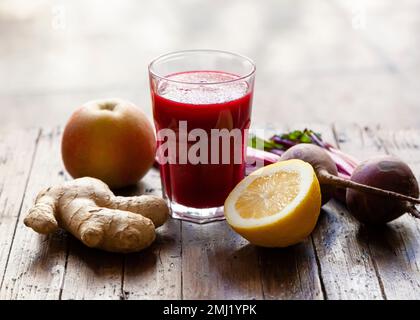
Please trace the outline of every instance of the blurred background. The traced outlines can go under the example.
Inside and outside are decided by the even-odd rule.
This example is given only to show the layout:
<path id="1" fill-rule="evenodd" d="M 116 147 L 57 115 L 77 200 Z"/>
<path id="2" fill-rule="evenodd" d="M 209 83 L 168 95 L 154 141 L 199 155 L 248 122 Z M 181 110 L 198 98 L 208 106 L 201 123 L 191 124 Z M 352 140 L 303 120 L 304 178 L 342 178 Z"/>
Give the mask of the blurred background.
<path id="1" fill-rule="evenodd" d="M 88 100 L 107 97 L 118 97 L 131 100 L 151 115 L 147 68 L 148 62 L 156 56 L 169 51 L 198 48 L 210 48 L 237 52 L 251 57 L 257 64 L 256 88 L 254 102 L 253 123 L 262 124 L 268 121 L 291 124 L 304 122 L 378 124 L 385 127 L 415 127 L 420 125 L 420 0 L 371 0 L 361 1 L 339 0 L 233 0 L 229 1 L 157 0 L 150 1 L 120 0 L 103 1 L 97 0 L 50 1 L 44 0 L 0 0 L 0 130 L 7 130 L 13 127 L 53 126 L 63 124 L 75 108 Z"/>

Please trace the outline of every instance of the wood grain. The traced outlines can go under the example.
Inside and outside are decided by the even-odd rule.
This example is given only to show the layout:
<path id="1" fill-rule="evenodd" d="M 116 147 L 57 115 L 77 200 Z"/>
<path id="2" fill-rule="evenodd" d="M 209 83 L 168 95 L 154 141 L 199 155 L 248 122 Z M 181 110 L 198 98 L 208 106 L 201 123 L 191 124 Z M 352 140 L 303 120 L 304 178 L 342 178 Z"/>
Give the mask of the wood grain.
<path id="1" fill-rule="evenodd" d="M 0 164 L 4 184 L 11 184 L 12 196 L 23 201 L 21 215 L 15 205 L 3 211 L 15 216 L 11 219 L 2 218 L 0 227 L 9 232 L 16 226 L 15 236 L 11 245 L 9 257 L 3 262 L 5 271 L 0 292 L 0 299 L 221 299 L 323 299 L 390 299 L 419 299 L 420 232 L 419 223 L 407 215 L 381 229 L 369 229 L 357 223 L 342 205 L 332 201 L 325 207 L 312 237 L 301 244 L 287 249 L 266 249 L 254 247 L 231 230 L 224 221 L 202 226 L 172 219 L 158 231 L 158 238 L 152 247 L 140 253 L 126 256 L 107 253 L 86 248 L 63 231 L 48 237 L 38 235 L 23 225 L 22 220 L 38 191 L 45 186 L 66 180 L 59 155 L 60 129 L 42 132 L 36 144 L 37 130 L 14 133 L 13 138 L 0 135 L 0 150 L 7 150 Z M 334 137 L 330 126 L 311 124 L 307 125 L 321 133 L 326 141 L 336 140 L 341 149 L 362 158 L 379 153 L 397 154 L 410 164 L 419 177 L 420 132 L 416 130 L 392 131 L 368 127 L 361 129 L 358 125 L 334 127 Z M 122 195 L 162 192 L 158 172 L 153 168 L 137 188 L 121 191 Z M 0 197 L 7 208 L 9 196 L 3 185 Z M 34 162 L 30 157 L 21 157 L 32 150 Z"/>
<path id="2" fill-rule="evenodd" d="M 125 259 L 123 291 L 123 299 L 180 299 L 182 296 L 182 273 L 181 256 L 182 252 L 181 243 L 181 221 L 170 218 L 165 224 L 157 230 L 157 238 L 155 243 L 148 249 L 140 253 L 127 255 Z M 142 181 L 141 188 L 139 193 L 162 195 L 160 176 L 158 170 L 152 169 Z"/>
<path id="3" fill-rule="evenodd" d="M 300 244 L 289 248 L 277 249 L 257 248 L 263 292 L 263 298 L 268 300 L 291 299 L 323 299 L 322 285 L 320 279 L 317 266 L 316 257 L 311 239 L 308 239 Z M 287 128 L 284 123 L 273 122 L 257 123 L 254 127 L 259 129 L 263 129 L 264 133 L 258 133 L 268 139 L 274 134 L 286 132 Z"/>
<path id="4" fill-rule="evenodd" d="M 59 146 L 60 130 L 56 129 L 42 131 L 38 144 L 32 169 L 22 206 L 10 255 L 2 286 L 0 290 L 0 299 L 58 299 L 65 275 L 65 266 L 67 251 L 67 235 L 62 232 L 48 236 L 43 236 L 24 226 L 23 219 L 26 213 L 32 205 L 35 197 L 41 189 L 53 184 L 59 183 L 64 180 L 64 176 L 61 163 Z M 25 150 L 20 157 L 26 157 Z"/>
<path id="5" fill-rule="evenodd" d="M 121 296 L 123 261 L 123 255 L 110 253 L 88 248 L 73 237 L 69 236 L 69 251 L 67 260 L 65 277 L 63 280 L 62 292 L 59 298 L 64 300 L 71 299 L 81 300 L 80 299 L 92 300 L 94 299 L 107 300 L 118 300 Z"/>
<path id="6" fill-rule="evenodd" d="M 30 130 L 26 131 L 18 130 L 13 130 L 4 134 L 0 135 L 0 232 L 0 287 L 6 267 L 8 262 L 10 250 L 13 242 L 16 226 L 27 185 L 28 178 L 31 171 L 34 155 L 38 142 L 39 134 L 39 130 Z"/>
<path id="7" fill-rule="evenodd" d="M 405 216 L 381 228 L 371 228 L 361 225 L 358 226 L 357 235 L 360 242 L 367 246 L 372 257 L 384 296 L 388 299 L 418 299 L 419 295 L 418 248 L 418 222 L 407 216 Z M 340 147 L 345 151 L 353 154 L 359 158 L 364 159 L 370 156 L 381 154 L 397 150 L 396 146 L 404 144 L 404 140 L 397 141 L 389 138 L 393 136 L 392 131 L 379 131 L 375 128 L 353 126 L 351 127 L 335 127 L 339 141 Z M 406 153 L 406 160 L 410 160 L 412 165 L 415 158 L 408 158 Z"/>
<path id="8" fill-rule="evenodd" d="M 381 266 L 380 270 L 388 299 L 420 299 L 420 221 L 406 214 L 394 222 L 380 234 L 387 238 L 379 243 L 379 247 L 385 247 L 381 254 L 378 251 L 377 259 Z M 372 132 L 379 140 L 387 153 L 397 156 L 407 163 L 416 175 L 418 181 L 420 181 L 420 145 L 420 131 L 411 129 L 405 130 L 385 130 L 379 129 Z M 398 255 L 398 258 L 391 259 L 391 254 Z"/>
<path id="9" fill-rule="evenodd" d="M 263 296 L 257 249 L 231 230 L 225 221 L 216 222 L 204 225 L 199 225 L 183 221 L 182 226 L 182 275 L 183 299 L 262 299 Z"/>
<path id="10" fill-rule="evenodd" d="M 309 238 L 302 243 L 288 248 L 276 249 L 258 248 L 263 286 L 264 299 L 271 300 L 296 300 L 323 299 L 324 295 L 321 282 L 319 275 L 314 248 L 310 238 Z"/>
<path id="11" fill-rule="evenodd" d="M 315 247 L 321 270 L 321 276 L 324 287 L 325 293 L 327 299 L 383 299 L 378 279 L 375 272 L 374 265 L 367 246 L 359 240 L 357 233 L 358 225 L 351 217 L 343 205 L 332 199 L 330 202 L 324 205 L 316 228 L 312 235 L 312 239 Z M 296 128 L 302 128 L 306 127 L 322 134 L 322 138 L 326 141 L 336 145 L 335 137 L 331 126 L 315 124 L 298 125 Z"/>
<path id="12" fill-rule="evenodd" d="M 151 113 L 146 66 L 153 57 L 172 50 L 205 47 L 239 52 L 253 58 L 258 66 L 253 118 L 262 127 L 276 119 L 297 129 L 299 122 L 324 124 L 312 126 L 323 132 L 326 140 L 333 141 L 330 122 L 336 122 L 335 137 L 340 148 L 361 158 L 380 153 L 397 154 L 409 162 L 418 177 L 420 173 L 418 145 L 420 130 L 387 130 L 376 127 L 376 123 L 396 128 L 418 128 L 420 45 L 418 34 L 419 4 L 411 0 L 401 2 L 365 0 L 366 28 L 358 29 L 353 24 L 357 7 L 350 1 L 268 1 L 237 0 L 229 2 L 220 10 L 219 2 L 186 3 L 124 1 L 110 1 L 106 6 L 86 5 L 85 1 L 77 0 L 58 6 L 65 11 L 65 25 L 61 29 L 52 27 L 54 3 L 48 0 L 36 6 L 0 4 L 0 26 L 2 37 L 0 46 L 0 95 L 0 206 L 0 299 L 132 299 L 225 298 L 308 299 L 387 299 L 420 298 L 419 223 L 407 215 L 381 229 L 372 230 L 358 224 L 341 204 L 333 201 L 325 206 L 313 235 L 300 245 L 281 250 L 270 250 L 253 247 L 230 230 L 224 222 L 203 226 L 172 220 L 158 230 L 157 240 L 152 247 L 138 254 L 121 256 L 88 249 L 63 231 L 48 237 L 40 236 L 23 226 L 21 221 L 41 187 L 65 181 L 59 150 L 60 129 L 43 130 L 37 145 L 37 129 L 23 132 L 22 127 L 49 127 L 64 124 L 76 107 L 89 100 L 115 95 L 136 102 L 150 117 Z M 151 171 L 138 189 L 126 190 L 127 194 L 160 193 L 159 179 L 156 171 Z M 355 122 L 368 126 L 362 128 L 347 122 Z M 243 24 L 244 16 L 249 23 Z"/>

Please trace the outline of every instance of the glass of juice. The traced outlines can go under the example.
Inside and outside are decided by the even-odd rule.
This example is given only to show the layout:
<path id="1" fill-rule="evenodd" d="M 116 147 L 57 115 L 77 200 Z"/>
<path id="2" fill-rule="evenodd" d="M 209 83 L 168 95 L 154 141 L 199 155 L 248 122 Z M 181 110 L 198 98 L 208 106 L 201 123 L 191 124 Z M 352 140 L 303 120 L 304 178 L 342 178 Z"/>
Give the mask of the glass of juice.
<path id="1" fill-rule="evenodd" d="M 149 64 L 149 72 L 153 109 L 153 114 L 158 143 L 157 158 L 159 164 L 164 194 L 168 201 L 172 217 L 200 223 L 223 219 L 223 204 L 232 189 L 243 179 L 245 172 L 247 134 L 250 123 L 255 71 L 255 64 L 248 58 L 234 53 L 212 50 L 189 50 L 166 54 L 155 59 Z"/>

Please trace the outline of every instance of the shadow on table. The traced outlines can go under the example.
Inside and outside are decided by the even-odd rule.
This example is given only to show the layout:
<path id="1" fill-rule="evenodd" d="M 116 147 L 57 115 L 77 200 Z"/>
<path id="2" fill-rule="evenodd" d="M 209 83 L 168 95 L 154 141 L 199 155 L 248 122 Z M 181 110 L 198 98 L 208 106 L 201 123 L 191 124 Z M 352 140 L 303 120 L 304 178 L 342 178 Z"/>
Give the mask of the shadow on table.
<path id="1" fill-rule="evenodd" d="M 235 250 L 231 250 L 227 247 L 223 248 L 219 248 L 218 255 L 215 259 L 212 268 L 218 275 L 215 279 L 219 278 L 219 282 L 225 284 L 225 294 L 228 294 L 230 298 L 240 297 L 250 299 L 315 299 L 320 298 L 322 294 L 317 282 L 317 268 L 310 238 L 300 244 L 286 248 L 264 248 L 255 246 L 251 244 L 246 244 Z"/>
<path id="2" fill-rule="evenodd" d="M 115 195 L 122 196 L 132 196 L 144 194 L 146 189 L 147 189 L 147 185 L 141 181 L 139 183 L 126 187 L 118 189 L 114 189 L 113 191 Z"/>
<path id="3" fill-rule="evenodd" d="M 261 276 L 264 288 L 264 294 L 266 299 L 317 299 L 322 297 L 322 293 L 317 278 L 317 268 L 316 261 L 310 237 L 302 243 L 286 248 L 257 248 L 260 262 Z"/>
<path id="4" fill-rule="evenodd" d="M 155 168 L 151 168 L 147 174 L 137 184 L 122 188 L 113 190 L 114 193 L 119 196 L 132 196 L 146 194 L 155 194 L 161 196 L 161 188 L 162 188 L 159 170 Z"/>
<path id="5" fill-rule="evenodd" d="M 31 270 L 43 270 L 48 271 L 53 264 L 66 266 L 66 277 L 70 274 L 81 274 L 86 273 L 96 277 L 102 277 L 111 276 L 121 277 L 124 269 L 125 259 L 132 262 L 136 260 L 141 267 L 135 269 L 139 274 L 145 272 L 149 269 L 153 270 L 158 260 L 157 246 L 166 241 L 160 235 L 157 241 L 149 247 L 138 253 L 124 254 L 108 252 L 86 246 L 70 234 L 60 230 L 58 233 L 47 236 L 40 236 L 38 241 L 41 249 L 36 257 L 33 258 L 31 265 Z"/>
<path id="6" fill-rule="evenodd" d="M 411 239 L 415 237 L 408 228 L 404 227 L 404 223 L 398 223 L 398 225 L 390 224 L 375 226 L 359 225 L 356 236 L 358 241 L 369 246 L 369 247 L 373 256 L 381 255 L 385 259 L 395 259 L 395 257 L 399 252 L 407 250 L 405 247 L 411 245 L 408 243 L 404 243 L 403 235 L 405 239 Z"/>
<path id="7" fill-rule="evenodd" d="M 94 273 L 98 272 L 100 273 L 103 268 L 109 269 L 110 268 L 119 269 L 125 263 L 127 272 L 136 273 L 136 276 L 141 276 L 141 273 L 148 272 L 151 270 L 155 270 L 157 263 L 161 263 L 161 259 L 159 255 L 161 250 L 165 250 L 165 247 L 173 246 L 175 239 L 172 237 L 158 233 L 155 242 L 149 247 L 139 252 L 126 254 L 107 252 L 97 249 L 87 247 L 75 238 L 70 235 L 70 255 L 74 256 L 75 260 L 79 260 L 83 262 L 87 268 L 91 269 Z"/>

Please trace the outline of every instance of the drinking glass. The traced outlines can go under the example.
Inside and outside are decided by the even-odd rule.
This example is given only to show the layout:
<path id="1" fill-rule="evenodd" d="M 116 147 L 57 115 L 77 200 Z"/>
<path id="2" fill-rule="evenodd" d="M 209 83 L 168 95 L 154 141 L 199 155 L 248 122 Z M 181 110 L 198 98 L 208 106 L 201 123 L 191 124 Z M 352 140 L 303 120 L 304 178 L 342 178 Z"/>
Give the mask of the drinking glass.
<path id="1" fill-rule="evenodd" d="M 248 58 L 234 53 L 212 50 L 189 50 L 166 54 L 154 59 L 149 65 L 149 75 L 153 109 L 153 114 L 158 143 L 157 158 L 159 163 L 163 189 L 173 217 L 199 223 L 203 223 L 223 219 L 223 203 L 236 184 L 244 178 L 246 156 L 247 134 L 250 123 L 255 71 L 255 64 Z"/>

